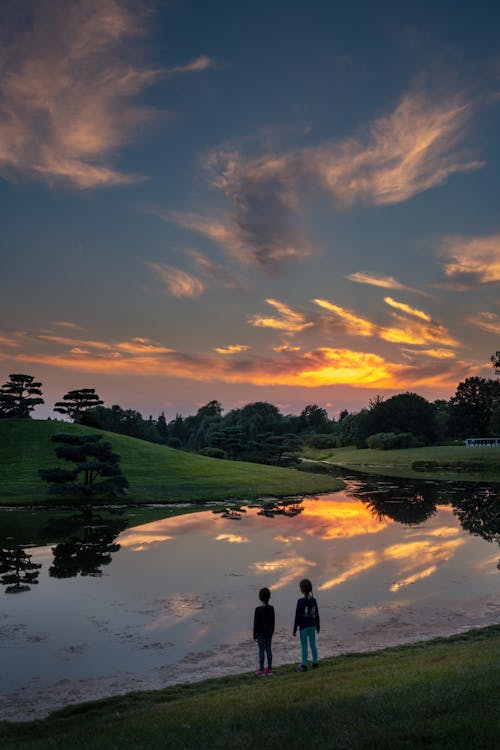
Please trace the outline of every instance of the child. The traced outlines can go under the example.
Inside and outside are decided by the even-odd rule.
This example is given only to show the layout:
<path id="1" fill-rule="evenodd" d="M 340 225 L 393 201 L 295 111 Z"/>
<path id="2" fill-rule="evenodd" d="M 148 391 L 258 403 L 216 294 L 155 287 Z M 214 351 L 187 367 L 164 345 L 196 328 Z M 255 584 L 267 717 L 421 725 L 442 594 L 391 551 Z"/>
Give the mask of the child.
<path id="1" fill-rule="evenodd" d="M 315 639 L 315 632 L 320 633 L 320 623 L 318 607 L 316 600 L 313 596 L 312 585 L 309 579 L 302 579 L 299 584 L 303 597 L 298 600 L 297 604 L 294 624 L 293 629 L 293 634 L 295 637 L 298 627 L 300 632 L 301 650 L 301 663 L 297 669 L 298 673 L 307 671 L 308 649 L 308 641 L 310 646 L 312 658 L 312 668 L 318 668 L 318 657 Z"/>
<path id="2" fill-rule="evenodd" d="M 269 589 L 265 587 L 259 590 L 259 599 L 261 603 L 255 610 L 253 632 L 253 638 L 257 641 L 259 650 L 259 668 L 256 672 L 256 676 L 272 675 L 272 656 L 271 643 L 275 625 L 275 616 L 274 607 L 268 604 L 271 595 Z M 267 667 L 264 671 L 264 665 L 265 653 L 267 656 Z"/>

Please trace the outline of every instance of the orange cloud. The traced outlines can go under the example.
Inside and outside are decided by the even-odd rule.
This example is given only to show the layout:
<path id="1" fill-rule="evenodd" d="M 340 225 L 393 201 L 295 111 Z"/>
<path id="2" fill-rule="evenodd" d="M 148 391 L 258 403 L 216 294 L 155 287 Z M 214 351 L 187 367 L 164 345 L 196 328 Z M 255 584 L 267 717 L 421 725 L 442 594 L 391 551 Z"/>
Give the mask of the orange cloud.
<path id="1" fill-rule="evenodd" d="M 455 387 L 458 378 L 468 377 L 472 372 L 472 366 L 462 362 L 429 358 L 422 363 L 394 362 L 374 353 L 324 347 L 304 352 L 286 351 L 275 357 L 264 357 L 254 354 L 243 357 L 233 357 L 183 353 L 144 338 L 136 338 L 129 341 L 111 342 L 73 339 L 42 334 L 23 334 L 12 337 L 19 342 L 19 347 L 5 347 L 1 357 L 10 362 L 40 364 L 82 372 L 148 376 L 159 375 L 179 377 L 197 381 L 216 381 L 228 383 L 244 383 L 263 386 L 282 385 L 312 388 L 327 385 L 348 385 L 363 388 L 380 388 Z"/>
<path id="2" fill-rule="evenodd" d="M 375 335 L 377 328 L 373 323 L 350 312 L 341 307 L 322 299 L 314 299 L 314 302 L 319 306 L 337 315 L 344 322 L 346 332 L 358 336 L 371 336 Z"/>
<path id="3" fill-rule="evenodd" d="M 341 320 L 346 333 L 357 336 L 370 337 L 377 337 L 383 340 L 394 343 L 403 343 L 417 345 L 424 345 L 430 343 L 436 343 L 446 346 L 458 346 L 458 342 L 452 338 L 444 327 L 431 321 L 424 323 L 407 319 L 394 313 L 392 317 L 401 325 L 397 327 L 386 327 L 377 325 L 366 319 L 361 317 L 350 311 L 321 299 L 313 299 L 317 305 L 336 315 Z M 426 314 L 401 303 L 397 303 L 389 297 L 385 299 L 390 299 L 393 307 L 397 307 L 418 317 L 422 317 Z"/>
<path id="4" fill-rule="evenodd" d="M 150 270 L 154 272 L 159 280 L 165 285 L 172 296 L 179 298 L 186 297 L 191 298 L 199 296 L 203 293 L 205 288 L 203 282 L 196 277 L 175 267 L 160 263 L 153 263 L 151 262 L 146 264 Z"/>
<path id="5" fill-rule="evenodd" d="M 478 312 L 476 315 L 469 318 L 468 322 L 476 327 L 496 335 L 500 334 L 500 315 L 489 312 Z"/>
<path id="6" fill-rule="evenodd" d="M 441 244 L 441 252 L 450 259 L 444 264 L 444 272 L 447 279 L 458 288 L 463 288 L 500 281 L 500 234 L 481 237 L 469 237 L 457 236 L 445 238 Z"/>
<path id="7" fill-rule="evenodd" d="M 273 299 L 266 299 L 267 304 L 275 308 L 280 316 L 279 318 L 273 317 L 267 317 L 259 314 L 251 316 L 249 319 L 250 324 L 255 327 L 270 328 L 288 332 L 289 333 L 295 333 L 314 326 L 314 322 L 308 321 L 303 314 L 295 311 L 285 304 Z"/>
<path id="8" fill-rule="evenodd" d="M 392 289 L 413 292 L 425 296 L 429 296 L 428 293 L 421 291 L 397 281 L 393 276 L 377 276 L 377 275 L 364 272 L 356 272 L 345 277 L 348 278 L 347 279 L 356 283 L 365 284 L 387 289 Z"/>
<path id="9" fill-rule="evenodd" d="M 430 322 L 431 318 L 428 314 L 422 311 L 412 307 L 404 303 L 399 302 L 390 297 L 385 297 L 383 301 L 390 306 L 403 312 L 407 314 L 421 319 L 425 321 Z"/>
<path id="10" fill-rule="evenodd" d="M 407 356 L 413 360 L 418 357 L 424 356 L 433 358 L 438 359 L 453 359 L 457 356 L 454 351 L 447 349 L 435 348 L 437 349 L 426 349 L 416 350 L 406 349 L 402 349 L 403 356 Z"/>
<path id="11" fill-rule="evenodd" d="M 216 347 L 214 351 L 220 354 L 225 355 L 229 355 L 236 354 L 242 352 L 248 351 L 250 347 L 245 345 L 230 345 L 225 347 Z"/>

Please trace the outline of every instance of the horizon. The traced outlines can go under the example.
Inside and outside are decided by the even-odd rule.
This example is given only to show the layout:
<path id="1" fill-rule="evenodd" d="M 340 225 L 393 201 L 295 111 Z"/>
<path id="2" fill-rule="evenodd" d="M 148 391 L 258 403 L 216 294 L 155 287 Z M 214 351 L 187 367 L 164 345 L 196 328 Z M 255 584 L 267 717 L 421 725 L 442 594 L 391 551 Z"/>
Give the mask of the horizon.
<path id="1" fill-rule="evenodd" d="M 467 376 L 495 377 L 489 356 L 499 349 L 500 222 L 497 205 L 500 174 L 498 25 L 500 9 L 487 4 L 430 3 L 360 2 L 349 8 L 337 3 L 256 0 L 250 7 L 224 0 L 144 3 L 136 0 L 25 0 L 0 7 L 0 42 L 4 73 L 0 82 L 0 179 L 3 244 L 0 307 L 0 382 L 7 382 L 10 373 L 26 373 L 41 381 L 45 404 L 34 411 L 34 418 L 53 418 L 52 405 L 70 390 L 92 386 L 105 402 L 148 415 L 185 416 L 216 399 L 226 412 L 256 401 L 273 402 L 283 414 L 298 414 L 308 404 L 318 404 L 332 417 L 364 408 L 372 398 L 412 391 L 430 400 L 449 399 Z"/>

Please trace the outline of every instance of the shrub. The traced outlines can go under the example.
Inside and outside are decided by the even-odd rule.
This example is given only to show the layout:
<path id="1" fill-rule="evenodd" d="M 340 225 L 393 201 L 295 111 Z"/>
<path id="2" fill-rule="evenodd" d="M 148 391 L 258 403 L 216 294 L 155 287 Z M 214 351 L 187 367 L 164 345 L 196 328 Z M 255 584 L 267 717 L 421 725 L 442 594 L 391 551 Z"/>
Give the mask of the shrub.
<path id="1" fill-rule="evenodd" d="M 404 433 L 382 432 L 371 435 L 366 440 L 368 448 L 384 450 L 395 449 L 413 448 L 419 446 L 419 442 L 412 433 Z"/>
<path id="2" fill-rule="evenodd" d="M 340 447 L 340 438 L 331 434 L 311 434 L 302 436 L 303 443 L 308 447 L 316 449 L 327 449 Z"/>
<path id="3" fill-rule="evenodd" d="M 180 439 L 176 437 L 171 437 L 166 441 L 166 445 L 169 447 L 173 448 L 178 449 L 182 448 L 182 443 Z"/>

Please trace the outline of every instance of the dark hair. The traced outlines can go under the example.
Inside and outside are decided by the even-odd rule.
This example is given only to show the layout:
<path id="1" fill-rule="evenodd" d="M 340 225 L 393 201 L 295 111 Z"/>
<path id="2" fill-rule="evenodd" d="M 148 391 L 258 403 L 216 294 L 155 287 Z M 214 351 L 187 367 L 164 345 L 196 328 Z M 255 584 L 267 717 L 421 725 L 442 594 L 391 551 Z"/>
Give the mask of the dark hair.
<path id="1" fill-rule="evenodd" d="M 303 594 L 307 597 L 311 595 L 312 595 L 312 591 L 313 589 L 311 581 L 308 579 L 302 579 L 299 584 L 300 589 Z"/>
<path id="2" fill-rule="evenodd" d="M 259 594 L 259 600 L 265 604 L 268 604 L 271 594 L 270 590 L 266 587 L 260 589 Z"/>

